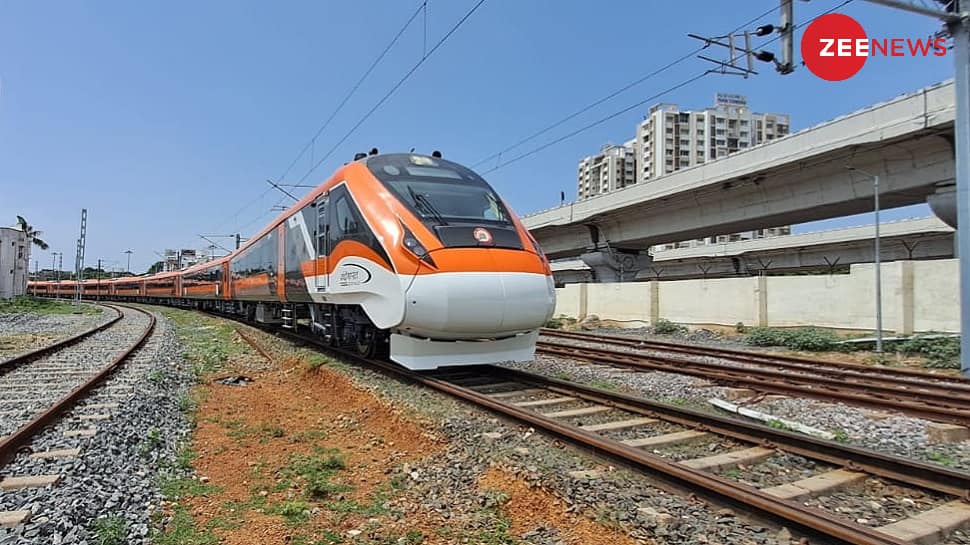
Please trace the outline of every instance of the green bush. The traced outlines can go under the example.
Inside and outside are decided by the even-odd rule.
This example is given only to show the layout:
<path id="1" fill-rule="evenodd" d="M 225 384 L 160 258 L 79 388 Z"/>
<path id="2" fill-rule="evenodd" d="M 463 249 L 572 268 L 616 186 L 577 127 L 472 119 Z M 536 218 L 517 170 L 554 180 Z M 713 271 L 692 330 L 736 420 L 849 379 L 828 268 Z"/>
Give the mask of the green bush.
<path id="1" fill-rule="evenodd" d="M 557 317 L 550 318 L 545 325 L 546 328 L 555 329 L 561 329 L 566 326 L 575 324 L 578 321 L 575 319 L 562 314 Z"/>
<path id="2" fill-rule="evenodd" d="M 788 332 L 784 330 L 764 327 L 755 327 L 750 330 L 745 338 L 745 342 L 750 345 L 757 346 L 785 346 L 788 338 Z"/>
<path id="3" fill-rule="evenodd" d="M 654 326 L 653 329 L 654 333 L 659 334 L 670 334 L 687 333 L 688 329 L 687 327 L 663 318 L 660 318 Z"/>
<path id="4" fill-rule="evenodd" d="M 804 328 L 789 330 L 761 327 L 751 328 L 745 339 L 746 343 L 755 346 L 783 346 L 792 350 L 811 351 L 826 351 L 837 350 L 840 346 L 841 337 L 832 332 L 816 328 Z"/>
<path id="5" fill-rule="evenodd" d="M 735 324 L 735 329 L 737 333 L 742 334 L 746 333 L 748 329 L 745 325 L 744 323 L 739 321 Z"/>
<path id="6" fill-rule="evenodd" d="M 926 357 L 926 367 L 958 369 L 959 365 L 960 346 L 958 338 L 954 337 L 933 338 L 929 339 L 924 337 L 914 337 L 900 343 L 897 347 L 897 351 L 909 355 L 921 355 Z"/>
<path id="7" fill-rule="evenodd" d="M 793 350 L 810 351 L 828 351 L 837 350 L 840 345 L 841 339 L 838 335 L 831 331 L 814 328 L 805 328 L 794 330 L 789 332 L 785 346 Z"/>

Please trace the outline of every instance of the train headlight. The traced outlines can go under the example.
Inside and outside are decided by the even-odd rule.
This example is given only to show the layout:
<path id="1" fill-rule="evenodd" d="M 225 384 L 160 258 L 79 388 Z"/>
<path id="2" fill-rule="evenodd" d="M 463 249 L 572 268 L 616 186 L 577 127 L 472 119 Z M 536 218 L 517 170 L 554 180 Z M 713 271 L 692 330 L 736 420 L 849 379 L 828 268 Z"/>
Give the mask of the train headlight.
<path id="1" fill-rule="evenodd" d="M 402 241 L 402 243 L 407 249 L 421 260 L 435 268 L 436 264 L 425 247 L 420 242 L 414 234 L 402 222 L 401 225 L 404 235 Z"/>

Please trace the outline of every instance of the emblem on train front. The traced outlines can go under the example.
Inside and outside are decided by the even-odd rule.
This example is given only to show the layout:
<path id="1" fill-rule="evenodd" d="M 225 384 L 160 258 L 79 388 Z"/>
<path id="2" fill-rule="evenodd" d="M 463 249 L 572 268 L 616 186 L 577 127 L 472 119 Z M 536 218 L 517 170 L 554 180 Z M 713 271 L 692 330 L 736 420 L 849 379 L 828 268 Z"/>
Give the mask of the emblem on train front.
<path id="1" fill-rule="evenodd" d="M 473 238 L 481 244 L 491 244 L 493 240 L 492 234 L 486 229 L 481 227 L 478 227 L 473 230 Z"/>

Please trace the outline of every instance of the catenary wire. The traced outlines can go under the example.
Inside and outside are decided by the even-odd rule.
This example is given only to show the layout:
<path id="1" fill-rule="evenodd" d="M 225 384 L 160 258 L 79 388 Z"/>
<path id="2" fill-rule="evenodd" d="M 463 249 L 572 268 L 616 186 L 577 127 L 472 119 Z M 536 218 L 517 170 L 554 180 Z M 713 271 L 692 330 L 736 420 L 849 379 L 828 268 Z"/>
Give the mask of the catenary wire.
<path id="1" fill-rule="evenodd" d="M 324 156 L 311 167 L 297 183 L 302 183 L 325 161 L 382 105 L 396 92 L 425 61 L 429 58 L 461 27 L 463 23 L 475 13 L 486 0 L 479 0 L 460 20 L 456 22 L 446 34 L 423 56 L 377 103 L 355 123 L 347 133 L 332 146 Z"/>
<path id="2" fill-rule="evenodd" d="M 704 71 L 636 103 L 594 121 L 577 129 L 499 164 L 483 172 L 483 174 L 491 173 L 542 151 L 552 146 L 626 113 L 656 99 L 702 78 L 713 71 L 708 69 Z M 849 4 L 855 0 L 846 0 L 811 18 L 808 23 Z M 780 39 L 780 34 L 764 42 L 762 47 Z M 740 55 L 731 59 L 732 62 L 738 59 Z"/>
<path id="3" fill-rule="evenodd" d="M 646 81 L 655 77 L 692 57 L 707 48 L 707 44 L 695 48 L 680 57 L 624 86 L 564 117 L 536 132 L 497 152 L 490 155 L 471 165 L 474 168 L 492 159 L 499 158 L 504 154 L 525 144 L 602 104 L 630 89 Z M 756 22 L 762 18 L 781 8 L 774 7 L 758 15 L 743 23 L 730 32 L 731 34 Z"/>

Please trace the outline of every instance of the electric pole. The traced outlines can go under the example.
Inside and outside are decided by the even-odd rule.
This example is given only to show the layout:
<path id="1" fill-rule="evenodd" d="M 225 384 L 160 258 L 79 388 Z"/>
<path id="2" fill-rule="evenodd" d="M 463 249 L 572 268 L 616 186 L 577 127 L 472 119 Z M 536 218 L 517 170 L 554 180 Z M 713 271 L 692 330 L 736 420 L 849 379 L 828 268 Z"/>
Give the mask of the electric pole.
<path id="1" fill-rule="evenodd" d="M 133 251 L 129 249 L 123 253 L 127 254 L 127 259 L 126 274 L 127 272 L 130 276 L 130 263 L 131 255 Z"/>
<path id="2" fill-rule="evenodd" d="M 86 227 L 87 213 L 86 209 L 82 209 L 81 213 L 80 236 L 77 242 L 75 269 L 76 276 L 75 293 L 74 298 L 75 312 L 79 312 L 80 301 L 83 294 L 83 289 L 81 283 L 83 280 L 83 268 L 86 237 Z"/>
<path id="3" fill-rule="evenodd" d="M 955 0 L 943 2 L 944 10 L 928 8 L 923 2 L 915 3 L 902 0 L 867 0 L 869 2 L 936 18 L 944 23 L 952 39 L 952 48 L 955 65 L 954 87 L 955 91 L 954 147 L 957 218 L 957 250 L 959 261 L 960 293 L 960 360 L 962 376 L 970 378 L 970 11 L 970 0 Z"/>

